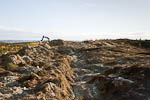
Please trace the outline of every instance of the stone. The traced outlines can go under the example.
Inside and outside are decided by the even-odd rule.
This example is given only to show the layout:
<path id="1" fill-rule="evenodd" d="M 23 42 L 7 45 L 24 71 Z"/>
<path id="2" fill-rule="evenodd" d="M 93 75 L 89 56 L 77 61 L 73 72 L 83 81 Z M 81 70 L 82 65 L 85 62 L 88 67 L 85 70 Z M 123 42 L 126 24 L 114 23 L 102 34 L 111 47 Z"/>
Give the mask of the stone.
<path id="1" fill-rule="evenodd" d="M 22 57 L 25 62 L 27 63 L 31 63 L 33 60 L 28 56 L 24 56 Z"/>
<path id="2" fill-rule="evenodd" d="M 45 44 L 42 46 L 48 49 L 51 49 L 50 45 L 46 44 Z"/>
<path id="3" fill-rule="evenodd" d="M 13 94 L 22 94 L 23 92 L 22 88 L 18 87 L 13 87 Z"/>
<path id="4" fill-rule="evenodd" d="M 40 68 L 36 66 L 37 67 L 32 66 L 28 66 L 24 71 L 23 69 L 23 73 L 28 73 L 26 74 L 33 72 L 34 73 L 38 73 L 40 70 Z"/>
<path id="5" fill-rule="evenodd" d="M 37 79 L 41 79 L 41 77 L 36 74 L 32 72 L 30 73 L 32 74 L 25 75 L 19 78 L 18 80 L 19 82 L 23 82 L 28 80 Z"/>

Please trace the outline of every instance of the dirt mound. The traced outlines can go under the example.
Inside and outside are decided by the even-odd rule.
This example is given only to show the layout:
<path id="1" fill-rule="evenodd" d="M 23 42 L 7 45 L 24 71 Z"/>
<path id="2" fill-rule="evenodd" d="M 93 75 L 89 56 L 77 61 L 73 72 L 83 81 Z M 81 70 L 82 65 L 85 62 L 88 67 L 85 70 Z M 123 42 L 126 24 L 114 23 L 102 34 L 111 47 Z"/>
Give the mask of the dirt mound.
<path id="1" fill-rule="evenodd" d="M 60 40 L 53 40 L 49 42 L 49 45 L 54 46 L 59 46 L 64 45 L 65 42 L 64 41 L 59 39 Z"/>
<path id="2" fill-rule="evenodd" d="M 49 44 L 44 44 L 37 47 L 26 47 L 16 53 L 15 53 L 4 55 L 0 57 L 1 61 L 1 68 L 2 68 L 9 71 L 6 71 L 1 72 L 1 79 L 5 78 L 3 79 L 5 80 L 1 80 L 2 84 L 0 91 L 2 94 L 0 97 L 0 99 L 5 100 L 15 100 L 22 99 L 20 100 L 33 99 L 38 99 L 65 100 L 70 100 L 74 98 L 74 93 L 73 93 L 71 85 L 74 81 L 74 77 L 73 72 L 70 66 L 71 61 L 69 56 L 65 55 L 62 55 L 55 50 L 56 48 L 51 47 Z M 12 73 L 14 74 L 9 74 L 9 72 L 10 71 L 14 72 Z M 7 90 L 3 93 L 2 90 Z M 9 78 L 9 82 L 7 81 Z"/>
<path id="3" fill-rule="evenodd" d="M 104 99 L 107 100 L 148 100 L 150 95 L 150 77 L 149 79 L 150 73 L 150 67 L 148 66 L 141 66 L 133 65 L 135 66 L 118 67 L 113 68 L 106 71 L 104 75 L 99 77 L 100 84 L 99 86 L 101 90 L 103 90 Z"/>
<path id="4" fill-rule="evenodd" d="M 140 48 L 127 44 L 114 41 L 110 40 L 101 40 L 91 41 L 75 42 L 59 40 L 54 40 L 42 44 L 36 47 L 32 47 L 28 46 L 15 53 L 11 53 L 0 56 L 0 100 L 63 100 L 150 100 L 150 73 L 150 56 L 147 52 L 148 50 Z"/>

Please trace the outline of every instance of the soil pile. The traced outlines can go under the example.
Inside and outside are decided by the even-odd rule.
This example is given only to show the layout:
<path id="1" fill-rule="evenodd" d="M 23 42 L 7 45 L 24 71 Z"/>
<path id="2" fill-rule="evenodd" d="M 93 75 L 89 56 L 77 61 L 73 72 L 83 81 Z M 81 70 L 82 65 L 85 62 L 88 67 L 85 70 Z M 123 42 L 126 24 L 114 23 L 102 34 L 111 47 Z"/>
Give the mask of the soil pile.
<path id="1" fill-rule="evenodd" d="M 77 42 L 66 41 L 60 40 L 54 40 L 42 44 L 36 47 L 26 47 L 19 51 L 15 53 L 11 53 L 0 56 L 0 100 L 150 100 L 150 57 L 148 49 L 139 48 L 122 41 L 104 40 L 89 41 Z"/>

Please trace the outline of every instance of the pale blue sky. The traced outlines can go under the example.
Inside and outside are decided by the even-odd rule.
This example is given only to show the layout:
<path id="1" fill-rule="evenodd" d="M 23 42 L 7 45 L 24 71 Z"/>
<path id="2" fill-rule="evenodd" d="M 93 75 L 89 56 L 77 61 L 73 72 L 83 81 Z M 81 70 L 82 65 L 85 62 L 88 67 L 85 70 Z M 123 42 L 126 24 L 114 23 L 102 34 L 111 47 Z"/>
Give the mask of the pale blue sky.
<path id="1" fill-rule="evenodd" d="M 42 35 L 46 35 L 53 39 L 61 38 L 67 40 L 78 40 L 91 39 L 114 38 L 128 38 L 137 39 L 141 38 L 146 39 L 150 39 L 150 0 L 0 0 L 0 40 L 11 39 L 28 40 L 32 40 L 41 39 Z"/>

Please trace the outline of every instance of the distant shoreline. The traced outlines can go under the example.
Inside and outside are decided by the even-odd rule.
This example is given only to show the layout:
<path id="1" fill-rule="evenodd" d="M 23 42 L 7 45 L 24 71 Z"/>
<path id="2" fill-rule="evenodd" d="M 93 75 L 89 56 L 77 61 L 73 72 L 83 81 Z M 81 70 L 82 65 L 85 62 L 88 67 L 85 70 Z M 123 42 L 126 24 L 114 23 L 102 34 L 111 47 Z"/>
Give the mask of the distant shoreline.
<path id="1" fill-rule="evenodd" d="M 41 40 L 0 40 L 0 42 L 11 43 L 16 43 L 29 42 L 39 42 Z M 129 39 L 125 38 L 121 38 L 119 39 L 94 39 L 97 40 L 125 40 L 123 41 L 130 40 L 138 40 L 139 42 L 139 40 L 143 41 L 147 40 L 148 42 L 150 39 Z M 90 40 L 92 39 L 87 39 L 85 40 L 63 40 L 66 41 L 71 41 L 78 42 Z M 56 40 L 58 39 L 53 39 Z M 46 41 L 45 39 L 44 41 Z"/>
<path id="2" fill-rule="evenodd" d="M 0 40 L 0 42 L 12 43 L 16 43 L 27 42 L 38 42 L 40 40 Z"/>

